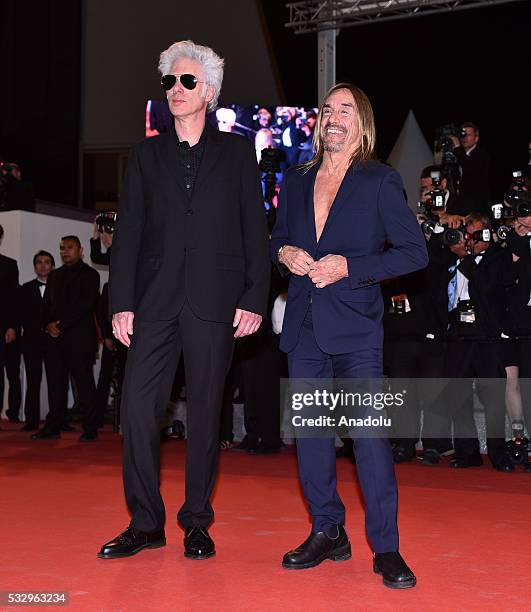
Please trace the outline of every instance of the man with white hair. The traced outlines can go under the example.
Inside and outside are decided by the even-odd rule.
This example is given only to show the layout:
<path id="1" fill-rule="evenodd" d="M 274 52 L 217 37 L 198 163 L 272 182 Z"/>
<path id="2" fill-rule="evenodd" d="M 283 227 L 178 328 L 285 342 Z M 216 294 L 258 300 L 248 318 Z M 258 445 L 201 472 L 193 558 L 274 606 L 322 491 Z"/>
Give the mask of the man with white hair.
<path id="1" fill-rule="evenodd" d="M 266 220 L 254 150 L 247 140 L 229 133 L 220 133 L 206 122 L 206 112 L 216 107 L 223 76 L 223 60 L 208 48 L 183 40 L 170 46 L 160 57 L 161 82 L 174 120 L 175 131 L 145 140 L 133 148 L 120 204 L 111 259 L 109 294 L 115 337 L 129 348 L 121 405 L 124 442 L 123 474 L 126 500 L 133 519 L 127 529 L 100 549 L 99 558 L 127 557 L 147 548 L 165 546 L 165 510 L 159 489 L 159 420 L 163 415 L 180 355 L 184 354 L 187 388 L 187 449 L 185 501 L 176 518 L 185 532 L 185 557 L 202 560 L 215 554 L 214 542 L 206 531 L 214 516 L 210 498 L 215 480 L 222 399 L 225 377 L 231 361 L 234 340 L 257 332 L 267 305 L 269 274 Z"/>

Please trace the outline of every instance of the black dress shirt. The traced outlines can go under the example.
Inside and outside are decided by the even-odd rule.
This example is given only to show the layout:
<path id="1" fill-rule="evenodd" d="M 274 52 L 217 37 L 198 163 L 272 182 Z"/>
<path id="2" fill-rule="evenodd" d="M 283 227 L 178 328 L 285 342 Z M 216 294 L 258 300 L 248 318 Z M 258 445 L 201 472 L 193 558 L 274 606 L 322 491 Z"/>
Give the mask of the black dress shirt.
<path id="1" fill-rule="evenodd" d="M 178 151 L 184 179 L 185 186 L 188 194 L 188 199 L 192 197 L 193 190 L 198 171 L 201 163 L 205 147 L 205 130 L 204 130 L 197 144 L 191 147 L 187 141 L 178 141 Z"/>

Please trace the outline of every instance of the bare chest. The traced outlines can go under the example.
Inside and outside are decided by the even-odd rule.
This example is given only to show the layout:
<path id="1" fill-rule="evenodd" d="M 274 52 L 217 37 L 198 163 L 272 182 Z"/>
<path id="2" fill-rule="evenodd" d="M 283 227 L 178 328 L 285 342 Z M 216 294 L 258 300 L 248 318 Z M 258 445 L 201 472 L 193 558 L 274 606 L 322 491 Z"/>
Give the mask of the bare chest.
<path id="1" fill-rule="evenodd" d="M 317 175 L 314 187 L 314 211 L 316 234 L 317 241 L 319 240 L 327 220 L 329 213 L 334 201 L 343 179 L 343 175 L 339 176 L 335 175 L 331 176 L 327 176 L 320 170 Z"/>

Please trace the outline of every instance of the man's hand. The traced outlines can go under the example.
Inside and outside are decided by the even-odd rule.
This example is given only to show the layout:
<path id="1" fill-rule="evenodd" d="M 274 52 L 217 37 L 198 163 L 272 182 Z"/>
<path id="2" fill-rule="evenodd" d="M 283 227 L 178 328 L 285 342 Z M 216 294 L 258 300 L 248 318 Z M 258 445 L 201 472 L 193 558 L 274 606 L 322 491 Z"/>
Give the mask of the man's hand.
<path id="1" fill-rule="evenodd" d="M 112 246 L 113 240 L 113 234 L 110 234 L 104 231 L 101 235 L 101 241 L 106 248 L 107 250 Z"/>
<path id="2" fill-rule="evenodd" d="M 517 235 L 522 236 L 526 236 L 531 230 L 531 216 L 526 217 L 521 217 L 516 219 L 513 226 L 515 231 Z"/>
<path id="3" fill-rule="evenodd" d="M 233 327 L 237 327 L 233 337 L 238 338 L 253 334 L 259 329 L 262 320 L 262 316 L 248 311 L 236 308 L 233 324 Z"/>
<path id="4" fill-rule="evenodd" d="M 461 146 L 461 142 L 459 138 L 457 136 L 453 135 L 449 135 L 449 137 L 452 141 L 454 149 L 455 148 Z"/>
<path id="5" fill-rule="evenodd" d="M 464 220 L 463 216 L 455 214 L 454 215 L 445 213 L 441 213 L 439 216 L 439 222 L 446 225 L 450 228 L 457 229 L 461 227 Z"/>
<path id="6" fill-rule="evenodd" d="M 287 245 L 285 245 L 282 249 L 279 259 L 279 262 L 286 266 L 292 273 L 301 276 L 308 274 L 310 267 L 314 262 L 313 258 L 304 250 L 298 247 Z"/>
<path id="7" fill-rule="evenodd" d="M 93 239 L 100 239 L 101 236 L 97 226 L 96 222 L 94 222 L 93 227 Z"/>
<path id="8" fill-rule="evenodd" d="M 50 336 L 54 338 L 58 338 L 61 334 L 61 332 L 58 326 L 59 322 L 60 321 L 56 321 L 54 322 L 50 322 L 46 327 L 46 331 Z"/>
<path id="9" fill-rule="evenodd" d="M 13 328 L 8 328 L 5 333 L 5 343 L 8 344 L 16 340 L 17 334 L 15 329 Z"/>
<path id="10" fill-rule="evenodd" d="M 131 341 L 129 336 L 133 334 L 133 327 L 134 313 L 130 311 L 125 311 L 114 314 L 112 320 L 113 333 L 116 339 L 129 348 Z"/>
<path id="11" fill-rule="evenodd" d="M 333 255 L 329 254 L 318 261 L 311 264 L 309 276 L 318 289 L 334 283 L 343 278 L 348 277 L 348 269 L 347 260 L 344 256 L 338 255 Z"/>

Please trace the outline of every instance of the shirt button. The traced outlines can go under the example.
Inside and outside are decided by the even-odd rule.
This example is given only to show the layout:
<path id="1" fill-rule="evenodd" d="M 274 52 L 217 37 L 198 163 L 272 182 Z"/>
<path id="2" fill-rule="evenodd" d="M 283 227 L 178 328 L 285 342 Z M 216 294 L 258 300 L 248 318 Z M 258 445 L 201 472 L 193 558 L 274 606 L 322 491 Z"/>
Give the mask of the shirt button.
<path id="1" fill-rule="evenodd" d="M 186 167 L 189 169 L 191 168 L 191 165 L 189 164 L 188 163 Z"/>
<path id="2" fill-rule="evenodd" d="M 190 189 L 190 184 L 187 184 L 186 187 L 188 189 Z"/>

